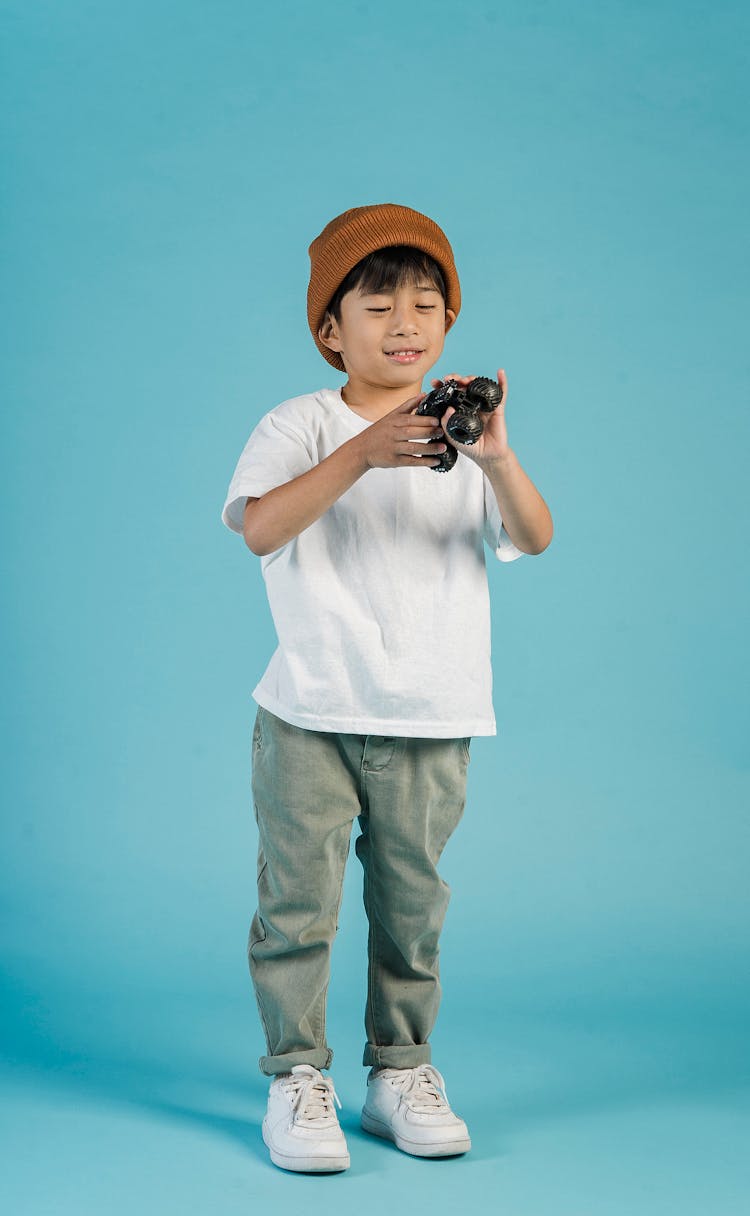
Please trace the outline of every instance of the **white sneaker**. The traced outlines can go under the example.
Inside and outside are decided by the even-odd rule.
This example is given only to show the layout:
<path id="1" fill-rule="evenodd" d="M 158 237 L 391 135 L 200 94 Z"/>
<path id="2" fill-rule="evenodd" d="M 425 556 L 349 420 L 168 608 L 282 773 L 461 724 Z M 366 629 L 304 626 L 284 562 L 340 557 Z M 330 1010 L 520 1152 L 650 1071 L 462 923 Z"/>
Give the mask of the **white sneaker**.
<path id="1" fill-rule="evenodd" d="M 293 1066 L 290 1074 L 282 1074 L 270 1085 L 267 1111 L 262 1127 L 263 1140 L 269 1149 L 272 1162 L 282 1169 L 305 1172 L 346 1170 L 350 1164 L 350 1157 L 333 1102 L 341 1106 L 331 1080 L 309 1064 Z"/>
<path id="2" fill-rule="evenodd" d="M 383 1068 L 370 1072 L 366 1099 L 360 1122 L 365 1131 L 392 1140 L 401 1151 L 422 1157 L 438 1157 L 465 1153 L 472 1147 L 466 1124 L 453 1113 L 449 1105 L 442 1076 L 432 1065 L 425 1064 L 405 1069 Z"/>

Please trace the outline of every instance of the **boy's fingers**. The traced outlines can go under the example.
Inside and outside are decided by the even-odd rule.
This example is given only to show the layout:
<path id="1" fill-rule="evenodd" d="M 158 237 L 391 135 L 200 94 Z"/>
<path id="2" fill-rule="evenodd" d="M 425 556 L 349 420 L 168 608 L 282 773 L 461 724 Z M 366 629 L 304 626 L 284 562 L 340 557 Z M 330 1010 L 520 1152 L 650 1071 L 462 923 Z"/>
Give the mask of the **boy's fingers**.
<path id="1" fill-rule="evenodd" d="M 398 429 L 411 434 L 429 431 L 440 426 L 440 419 L 430 415 L 413 415 L 409 419 L 405 419 L 402 423 L 397 423 Z"/>
<path id="2" fill-rule="evenodd" d="M 426 393 L 422 392 L 408 399 L 395 408 L 391 413 L 406 413 L 418 407 L 420 403 L 427 395 Z"/>

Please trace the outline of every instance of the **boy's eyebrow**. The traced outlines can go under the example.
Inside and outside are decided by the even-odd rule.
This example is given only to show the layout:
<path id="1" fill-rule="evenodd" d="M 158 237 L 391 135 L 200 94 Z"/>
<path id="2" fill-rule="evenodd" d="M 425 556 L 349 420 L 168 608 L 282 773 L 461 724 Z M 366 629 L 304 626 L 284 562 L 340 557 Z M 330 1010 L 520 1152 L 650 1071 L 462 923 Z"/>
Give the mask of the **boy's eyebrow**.
<path id="1" fill-rule="evenodd" d="M 415 290 L 419 292 L 434 292 L 439 294 L 438 289 L 433 285 L 418 285 Z M 385 289 L 378 292 L 366 292 L 362 293 L 365 298 L 371 296 L 391 294 L 391 292 Z"/>

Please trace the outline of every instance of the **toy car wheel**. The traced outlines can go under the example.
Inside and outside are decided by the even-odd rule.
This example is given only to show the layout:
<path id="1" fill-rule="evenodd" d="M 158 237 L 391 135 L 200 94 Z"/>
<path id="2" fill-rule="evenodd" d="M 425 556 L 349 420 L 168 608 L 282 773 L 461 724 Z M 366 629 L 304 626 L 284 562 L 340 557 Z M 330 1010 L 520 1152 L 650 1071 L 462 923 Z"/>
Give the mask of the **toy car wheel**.
<path id="1" fill-rule="evenodd" d="M 465 391 L 467 399 L 485 412 L 493 411 L 502 401 L 502 389 L 499 383 L 486 377 L 475 377 L 467 386 Z"/>
<path id="2" fill-rule="evenodd" d="M 446 429 L 449 435 L 458 442 L 468 445 L 474 444 L 483 433 L 483 424 L 481 419 L 475 415 L 455 413 L 451 416 L 446 425 Z"/>
<path id="3" fill-rule="evenodd" d="M 442 473 L 450 471 L 454 466 L 458 458 L 458 452 L 453 446 L 448 445 L 445 452 L 440 454 L 440 464 L 431 466 L 433 472 Z"/>

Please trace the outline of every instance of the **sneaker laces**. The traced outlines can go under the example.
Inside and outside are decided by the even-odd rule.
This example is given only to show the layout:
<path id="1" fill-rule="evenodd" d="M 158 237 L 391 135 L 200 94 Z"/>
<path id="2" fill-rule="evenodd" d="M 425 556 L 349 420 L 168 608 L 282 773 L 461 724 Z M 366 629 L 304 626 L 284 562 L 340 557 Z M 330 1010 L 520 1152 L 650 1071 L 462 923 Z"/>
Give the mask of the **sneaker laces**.
<path id="1" fill-rule="evenodd" d="M 292 1107 L 292 1122 L 311 1124 L 322 1126 L 332 1121 L 337 1122 L 334 1101 L 341 1109 L 341 1104 L 331 1079 L 324 1076 L 311 1065 L 303 1064 L 294 1066 L 290 1075 L 283 1078 L 284 1091 L 291 1097 Z"/>
<path id="2" fill-rule="evenodd" d="M 412 1110 L 425 1113 L 441 1114 L 450 1112 L 443 1076 L 431 1064 L 423 1064 L 410 1069 L 381 1068 L 376 1074 L 392 1083 L 402 1094 L 402 1099 Z"/>

